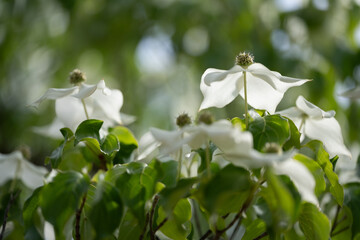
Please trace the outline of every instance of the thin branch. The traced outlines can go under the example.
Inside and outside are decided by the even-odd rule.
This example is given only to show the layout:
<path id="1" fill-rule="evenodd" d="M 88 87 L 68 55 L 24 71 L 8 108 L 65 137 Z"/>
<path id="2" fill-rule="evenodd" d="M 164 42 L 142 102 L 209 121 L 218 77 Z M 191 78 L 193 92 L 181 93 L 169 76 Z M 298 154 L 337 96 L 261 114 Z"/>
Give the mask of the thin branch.
<path id="1" fill-rule="evenodd" d="M 199 236 L 203 235 L 202 234 L 202 231 L 200 222 L 197 209 L 196 207 L 195 200 L 192 199 L 192 203 L 194 215 L 195 226 L 197 230 Z"/>
<path id="2" fill-rule="evenodd" d="M 263 233 L 257 237 L 252 240 L 258 240 L 268 235 L 268 234 L 269 233 L 265 232 Z"/>
<path id="3" fill-rule="evenodd" d="M 241 219 L 240 219 L 237 224 L 230 238 L 230 240 L 234 239 L 235 236 L 238 230 L 241 225 Z"/>
<path id="4" fill-rule="evenodd" d="M 331 238 L 332 237 L 341 233 L 344 231 L 345 231 L 350 228 L 350 226 L 346 226 L 348 227 L 345 227 L 340 230 L 336 232 L 331 234 Z"/>
<path id="5" fill-rule="evenodd" d="M 76 212 L 76 216 L 75 229 L 75 238 L 76 240 L 80 240 L 81 239 L 80 230 L 80 226 L 81 214 L 85 204 L 87 196 L 87 193 L 85 193 L 82 199 L 82 201 L 80 207 Z"/>
<path id="6" fill-rule="evenodd" d="M 143 240 L 147 227 L 147 226 L 149 222 L 149 213 L 147 213 L 146 216 L 145 224 L 142 232 L 139 238 L 139 240 Z"/>
<path id="7" fill-rule="evenodd" d="M 155 232 L 153 230 L 153 219 L 156 206 L 159 199 L 159 196 L 157 195 L 155 195 L 152 205 L 150 213 L 150 238 L 151 240 L 155 240 Z"/>
<path id="8" fill-rule="evenodd" d="M 167 222 L 168 218 L 166 218 L 155 228 L 154 233 L 154 234 Z"/>
<path id="9" fill-rule="evenodd" d="M 331 230 L 331 232 L 332 234 L 338 224 L 337 221 L 339 214 L 341 208 L 340 205 L 337 205 L 336 213 L 335 216 L 333 224 Z"/>
<path id="10" fill-rule="evenodd" d="M 12 205 L 14 202 L 14 201 L 20 193 L 22 191 L 18 191 L 15 195 L 12 193 L 11 193 L 9 201 L 7 206 L 5 210 L 3 223 L 2 228 L 0 235 L 0 240 L 2 240 L 4 235 L 7 222 L 8 214 Z"/>
<path id="11" fill-rule="evenodd" d="M 204 240 L 209 236 L 211 236 L 209 235 L 213 232 L 209 229 L 200 239 L 200 240 Z"/>

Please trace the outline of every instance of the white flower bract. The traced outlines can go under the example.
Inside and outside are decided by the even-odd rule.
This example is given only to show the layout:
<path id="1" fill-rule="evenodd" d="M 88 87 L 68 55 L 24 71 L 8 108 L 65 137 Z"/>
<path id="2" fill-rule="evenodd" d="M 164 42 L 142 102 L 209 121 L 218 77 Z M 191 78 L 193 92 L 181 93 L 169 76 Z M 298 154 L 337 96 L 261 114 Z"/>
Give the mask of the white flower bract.
<path id="1" fill-rule="evenodd" d="M 351 154 L 344 144 L 342 135 L 341 128 L 338 122 L 334 117 L 335 115 L 335 111 L 330 111 L 326 112 L 321 109 L 308 101 L 302 96 L 299 96 L 296 101 L 296 107 L 292 107 L 288 109 L 278 112 L 282 115 L 291 119 L 299 129 L 300 132 L 309 138 L 322 141 L 327 152 L 328 152 L 331 158 L 337 155 L 341 157 L 351 158 Z"/>
<path id="2" fill-rule="evenodd" d="M 229 70 L 222 70 L 211 68 L 207 69 L 202 76 L 201 81 L 200 88 L 204 98 L 203 102 L 201 103 L 200 110 L 212 107 L 222 108 L 234 100 L 240 94 L 244 99 L 244 76 L 243 72 L 246 72 L 247 96 L 248 104 L 254 108 L 265 110 L 272 114 L 275 112 L 277 106 L 282 99 L 285 92 L 290 88 L 295 86 L 299 86 L 310 80 L 306 79 L 301 79 L 286 77 L 277 72 L 271 71 L 263 65 L 259 63 L 254 63 L 246 68 L 236 65 Z"/>
<path id="3" fill-rule="evenodd" d="M 97 119 L 105 121 L 101 129 L 106 129 L 116 124 L 122 124 L 123 122 L 120 114 L 120 110 L 123 104 L 123 95 L 121 91 L 116 89 L 110 89 L 106 87 L 104 80 L 101 80 L 98 84 L 90 85 L 82 83 L 78 86 L 63 89 L 51 88 L 47 90 L 45 94 L 36 101 L 30 105 L 37 108 L 41 102 L 48 99 L 55 100 L 55 107 L 56 117 L 50 125 L 42 127 L 35 128 L 35 131 L 52 137 L 62 137 L 58 130 L 63 127 L 67 127 L 74 131 L 81 122 L 87 119 L 84 107 L 85 105 L 88 116 L 91 119 Z"/>
<path id="4" fill-rule="evenodd" d="M 43 167 L 37 166 L 26 160 L 23 155 L 20 151 L 16 151 L 9 154 L 0 154 L 0 185 L 4 184 L 6 181 L 14 179 L 20 179 L 24 185 L 31 189 L 34 189 L 38 187 L 43 185 L 44 175 L 49 172 Z"/>

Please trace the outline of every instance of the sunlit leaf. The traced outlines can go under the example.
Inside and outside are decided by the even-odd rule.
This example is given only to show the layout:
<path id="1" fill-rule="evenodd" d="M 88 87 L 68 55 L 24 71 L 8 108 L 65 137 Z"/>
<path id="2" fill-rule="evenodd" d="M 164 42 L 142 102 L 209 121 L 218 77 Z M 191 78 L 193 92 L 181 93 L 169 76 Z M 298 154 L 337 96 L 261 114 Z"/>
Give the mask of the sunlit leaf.
<path id="1" fill-rule="evenodd" d="M 231 212 L 237 212 L 241 207 L 247 198 L 249 194 L 251 189 L 252 183 L 250 179 L 250 175 L 248 171 L 242 168 L 232 165 L 228 165 L 223 169 L 222 169 L 214 176 L 208 181 L 206 180 L 200 183 L 198 190 L 195 195 L 199 202 L 209 213 L 213 214 L 215 213 L 221 216 Z"/>
<path id="2" fill-rule="evenodd" d="M 301 211 L 299 217 L 299 221 L 300 227 L 307 239 L 328 240 L 330 237 L 330 224 L 328 219 L 326 215 L 321 212 L 317 207 L 310 203 L 304 203 L 302 206 Z"/>
<path id="3" fill-rule="evenodd" d="M 320 141 L 314 140 L 313 140 L 308 143 L 305 146 L 310 148 L 315 154 L 316 156 L 316 160 L 323 170 L 330 183 L 330 191 L 339 205 L 342 206 L 344 199 L 344 191 L 342 186 L 340 185 L 339 180 L 337 175 L 333 170 L 333 166 L 329 158 L 329 154 L 324 150 L 323 145 Z"/>
<path id="4" fill-rule="evenodd" d="M 279 144 L 281 146 L 289 139 L 290 135 L 290 129 L 289 125 L 288 120 L 284 118 L 279 115 L 268 115 L 264 117 L 257 118 L 253 121 L 249 123 L 249 128 L 248 130 L 252 133 L 254 141 L 254 148 L 260 151 L 264 148 L 265 144 L 270 142 Z"/>
<path id="5" fill-rule="evenodd" d="M 165 223 L 160 229 L 162 233 L 171 239 L 178 240 L 185 240 L 191 231 L 191 225 L 190 220 L 192 215 L 191 212 L 191 207 L 190 203 L 188 199 L 180 199 L 177 203 L 170 217 L 165 210 L 161 206 L 159 209 L 157 224 L 160 224 L 165 218 L 169 218 Z"/>
<path id="6" fill-rule="evenodd" d="M 99 131 L 103 123 L 103 121 L 94 119 L 90 119 L 82 122 L 77 128 L 75 132 L 75 136 L 76 142 L 75 140 L 75 145 L 79 143 L 81 141 L 85 139 L 90 138 L 97 140 L 99 142 L 100 142 L 100 138 Z"/>
<path id="7" fill-rule="evenodd" d="M 45 185 L 41 193 L 40 198 L 40 205 L 43 215 L 47 221 L 51 223 L 54 227 L 56 235 L 59 239 L 64 239 L 64 228 L 66 224 L 71 218 L 75 216 L 76 211 L 80 205 L 80 201 L 87 190 L 89 185 L 89 180 L 88 176 L 81 174 L 77 172 L 69 171 L 70 172 L 59 173 L 49 184 Z"/>
<path id="8" fill-rule="evenodd" d="M 117 137 L 116 136 L 112 134 L 108 134 L 104 139 L 102 142 L 100 147 L 101 151 L 108 155 L 112 154 L 114 152 L 118 151 L 120 148 L 120 144 Z"/>

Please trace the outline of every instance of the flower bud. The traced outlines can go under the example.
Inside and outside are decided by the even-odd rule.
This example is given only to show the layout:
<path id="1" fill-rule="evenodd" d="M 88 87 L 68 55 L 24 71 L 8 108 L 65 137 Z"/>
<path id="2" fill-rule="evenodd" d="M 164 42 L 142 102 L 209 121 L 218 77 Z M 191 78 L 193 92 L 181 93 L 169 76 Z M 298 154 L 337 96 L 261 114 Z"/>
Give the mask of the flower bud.
<path id="1" fill-rule="evenodd" d="M 243 67 L 246 67 L 250 65 L 254 62 L 254 56 L 252 54 L 243 52 L 244 53 L 240 53 L 236 56 L 235 63 L 237 65 L 239 65 Z"/>
<path id="2" fill-rule="evenodd" d="M 83 82 L 87 80 L 86 79 L 85 73 L 81 72 L 79 69 L 74 69 L 70 74 L 69 79 L 71 84 L 78 85 Z"/>
<path id="3" fill-rule="evenodd" d="M 280 145 L 276 143 L 272 142 L 269 142 L 265 144 L 264 148 L 264 152 L 267 153 L 276 153 L 280 155 L 281 153 L 282 155 L 282 149 Z"/>
<path id="4" fill-rule="evenodd" d="M 182 114 L 180 114 L 176 119 L 176 125 L 180 127 L 181 128 L 187 125 L 190 125 L 192 123 L 191 119 L 188 114 L 184 113 Z"/>
<path id="5" fill-rule="evenodd" d="M 208 112 L 204 112 L 200 114 L 198 118 L 198 122 L 197 120 L 198 123 L 203 123 L 208 125 L 212 124 L 215 120 L 212 114 Z"/>
<path id="6" fill-rule="evenodd" d="M 21 145 L 17 147 L 17 151 L 18 149 L 22 154 L 25 159 L 30 160 L 31 158 L 31 150 L 29 146 L 25 145 Z"/>

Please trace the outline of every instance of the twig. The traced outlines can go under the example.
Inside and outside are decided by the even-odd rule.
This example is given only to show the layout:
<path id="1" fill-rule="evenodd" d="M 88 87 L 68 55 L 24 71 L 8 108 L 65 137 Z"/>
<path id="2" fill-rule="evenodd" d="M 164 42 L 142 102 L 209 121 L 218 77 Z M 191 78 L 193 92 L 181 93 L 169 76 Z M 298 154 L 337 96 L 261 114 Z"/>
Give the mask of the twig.
<path id="1" fill-rule="evenodd" d="M 143 240 L 147 227 L 149 220 L 149 213 L 147 213 L 146 216 L 145 224 L 142 232 L 139 238 L 139 240 Z"/>
<path id="2" fill-rule="evenodd" d="M 157 195 L 155 195 L 152 205 L 150 215 L 150 238 L 151 240 L 155 240 L 155 232 L 153 230 L 153 219 L 156 206 L 159 199 L 159 196 Z"/>
<path id="3" fill-rule="evenodd" d="M 213 232 L 209 229 L 200 239 L 200 240 L 204 240 L 209 236 L 211 236 L 209 235 Z"/>
<path id="4" fill-rule="evenodd" d="M 202 234 L 202 231 L 200 222 L 197 209 L 196 206 L 195 200 L 192 199 L 193 210 L 194 214 L 195 226 L 197 230 L 199 236 L 203 235 Z"/>
<path id="5" fill-rule="evenodd" d="M 82 199 L 82 201 L 80 207 L 76 212 L 76 216 L 75 229 L 75 238 L 76 240 L 80 240 L 81 239 L 80 230 L 80 226 L 81 214 L 85 204 L 87 196 L 87 193 L 85 193 Z"/>
<path id="6" fill-rule="evenodd" d="M 15 202 L 14 201 L 20 193 L 22 191 L 18 191 L 14 196 L 13 193 L 11 193 L 9 201 L 7 207 L 6 207 L 4 215 L 4 219 L 1 232 L 0 235 L 0 240 L 2 240 L 4 235 L 7 222 L 8 214 L 10 210 L 11 205 Z"/>
<path id="7" fill-rule="evenodd" d="M 268 234 L 269 233 L 265 232 L 263 233 L 257 237 L 252 240 L 258 240 L 268 235 Z"/>
<path id="8" fill-rule="evenodd" d="M 340 208 L 340 205 L 337 205 L 336 213 L 335 216 L 333 224 L 331 230 L 331 232 L 332 234 L 338 224 L 337 221 L 341 206 Z"/>
<path id="9" fill-rule="evenodd" d="M 230 238 L 230 240 L 232 240 L 235 236 L 238 230 L 241 225 L 241 221 L 240 220 L 242 219 L 240 219 L 237 224 Z"/>
<path id="10" fill-rule="evenodd" d="M 350 226 L 346 226 L 348 227 L 345 227 L 340 230 L 336 232 L 331 234 L 331 238 L 332 237 L 339 234 L 344 231 L 350 228 Z"/>
<path id="11" fill-rule="evenodd" d="M 167 222 L 168 218 L 166 218 L 155 228 L 154 233 L 154 234 Z"/>

